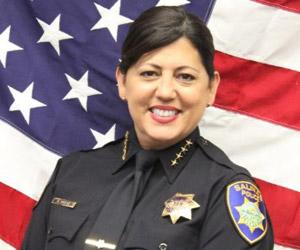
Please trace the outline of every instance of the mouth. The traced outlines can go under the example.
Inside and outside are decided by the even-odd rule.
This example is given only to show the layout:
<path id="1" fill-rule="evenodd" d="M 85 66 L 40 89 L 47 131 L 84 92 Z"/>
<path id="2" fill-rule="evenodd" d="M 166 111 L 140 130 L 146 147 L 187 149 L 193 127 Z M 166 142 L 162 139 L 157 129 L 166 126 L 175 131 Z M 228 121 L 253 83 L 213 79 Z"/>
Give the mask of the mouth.
<path id="1" fill-rule="evenodd" d="M 163 110 L 155 108 L 154 108 L 150 110 L 152 111 L 151 112 L 158 116 L 163 117 L 168 117 L 175 116 L 178 112 L 175 110 Z"/>
<path id="2" fill-rule="evenodd" d="M 165 123 L 169 123 L 175 120 L 180 112 L 181 111 L 171 106 L 155 106 L 150 108 L 151 115 L 152 119 L 156 121 L 157 122 L 165 124 Z"/>

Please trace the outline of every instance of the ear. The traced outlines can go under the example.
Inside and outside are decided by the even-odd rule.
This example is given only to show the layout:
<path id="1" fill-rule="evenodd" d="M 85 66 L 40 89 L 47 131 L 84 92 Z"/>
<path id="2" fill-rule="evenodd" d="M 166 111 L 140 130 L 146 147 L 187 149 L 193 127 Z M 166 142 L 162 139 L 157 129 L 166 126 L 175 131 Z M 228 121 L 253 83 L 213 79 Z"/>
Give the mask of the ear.
<path id="1" fill-rule="evenodd" d="M 211 81 L 210 92 L 208 103 L 208 105 L 212 105 L 214 103 L 217 91 L 220 81 L 220 75 L 218 71 L 215 71 L 214 73 L 214 77 Z"/>
<path id="2" fill-rule="evenodd" d="M 115 75 L 117 82 L 119 96 L 122 100 L 126 100 L 126 90 L 125 83 L 126 77 L 121 71 L 119 67 L 119 65 L 116 69 Z"/>

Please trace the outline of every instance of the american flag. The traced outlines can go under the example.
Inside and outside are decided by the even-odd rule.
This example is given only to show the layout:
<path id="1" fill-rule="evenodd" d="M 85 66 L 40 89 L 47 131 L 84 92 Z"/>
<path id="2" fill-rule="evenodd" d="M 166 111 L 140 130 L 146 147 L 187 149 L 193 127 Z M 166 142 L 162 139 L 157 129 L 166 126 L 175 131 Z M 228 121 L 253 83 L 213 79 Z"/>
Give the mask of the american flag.
<path id="1" fill-rule="evenodd" d="M 271 215 L 275 232 L 276 249 L 300 249 L 300 179 L 298 151 L 300 147 L 300 45 L 300 0 L 263 0 L 259 1 L 243 0 L 146 0 L 93 0 L 89 1 L 75 0 L 53 1 L 31 0 L 0 0 L 0 199 L 0 250 L 19 249 L 34 205 L 39 198 L 52 172 L 58 158 L 72 151 L 98 147 L 122 136 L 131 123 L 126 106 L 119 99 L 113 73 L 119 61 L 121 45 L 130 24 L 142 11 L 153 6 L 166 5 L 181 5 L 191 12 L 202 17 L 208 24 L 214 36 L 217 51 L 216 68 L 221 72 L 222 80 L 215 105 L 208 109 L 200 125 L 201 133 L 223 149 L 233 161 L 249 169 L 256 178 L 261 188 Z"/>

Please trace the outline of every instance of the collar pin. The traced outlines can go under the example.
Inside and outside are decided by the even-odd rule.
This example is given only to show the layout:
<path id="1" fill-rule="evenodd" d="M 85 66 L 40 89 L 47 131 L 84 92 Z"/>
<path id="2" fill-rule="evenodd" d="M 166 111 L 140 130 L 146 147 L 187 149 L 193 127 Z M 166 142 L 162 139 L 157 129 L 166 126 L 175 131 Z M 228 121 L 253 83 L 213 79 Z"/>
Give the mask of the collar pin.
<path id="1" fill-rule="evenodd" d="M 177 154 L 176 152 L 176 156 L 175 159 L 171 160 L 171 166 L 174 167 L 177 165 L 178 165 L 178 161 L 180 161 L 189 150 L 193 144 L 192 140 L 191 139 L 187 139 L 184 146 L 180 147 L 180 150 Z"/>
<path id="2" fill-rule="evenodd" d="M 123 144 L 123 147 L 122 160 L 125 161 L 127 157 L 128 146 L 129 136 L 129 131 L 126 131 Z"/>

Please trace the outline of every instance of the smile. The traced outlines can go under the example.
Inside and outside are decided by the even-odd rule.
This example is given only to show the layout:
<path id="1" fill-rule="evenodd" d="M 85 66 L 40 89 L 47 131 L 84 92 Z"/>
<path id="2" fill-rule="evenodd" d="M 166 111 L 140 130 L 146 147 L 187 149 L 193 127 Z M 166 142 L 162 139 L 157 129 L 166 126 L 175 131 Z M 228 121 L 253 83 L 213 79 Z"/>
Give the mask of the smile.
<path id="1" fill-rule="evenodd" d="M 152 112 L 157 115 L 162 117 L 166 117 L 175 116 L 177 112 L 174 110 L 163 110 L 155 108 L 151 110 L 153 111 Z"/>
<path id="2" fill-rule="evenodd" d="M 161 106 L 159 107 L 155 106 L 157 107 L 152 107 L 150 110 L 152 119 L 159 123 L 164 124 L 169 123 L 173 121 L 177 118 L 179 111 L 176 109 L 172 107 Z"/>

